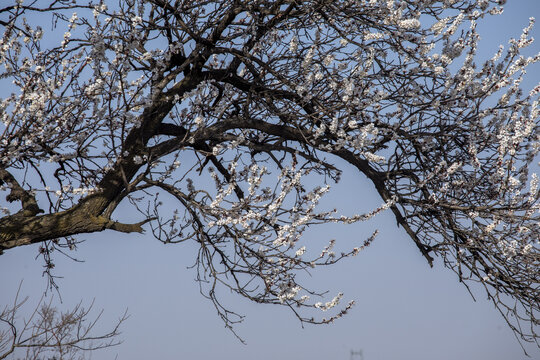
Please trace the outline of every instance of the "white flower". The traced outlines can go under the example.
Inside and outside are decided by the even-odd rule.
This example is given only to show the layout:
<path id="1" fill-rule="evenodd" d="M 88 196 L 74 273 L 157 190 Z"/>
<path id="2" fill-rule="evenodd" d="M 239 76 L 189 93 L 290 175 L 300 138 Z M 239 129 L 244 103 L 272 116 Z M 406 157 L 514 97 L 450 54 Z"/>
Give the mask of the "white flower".
<path id="1" fill-rule="evenodd" d="M 142 24 L 142 18 L 139 16 L 135 16 L 131 19 L 132 21 L 132 26 L 134 26 L 134 27 L 140 24 Z"/>
<path id="2" fill-rule="evenodd" d="M 527 244 L 522 250 L 522 254 L 526 255 L 527 254 L 529 253 L 532 248 L 532 245 L 531 244 Z"/>
<path id="3" fill-rule="evenodd" d="M 204 124 L 205 123 L 203 118 L 201 116 L 197 116 L 194 121 L 195 123 L 198 127 L 202 127 Z"/>
<path id="4" fill-rule="evenodd" d="M 530 186 L 528 202 L 532 203 L 535 201 L 535 197 L 536 193 L 538 190 L 539 179 L 537 174 L 535 173 L 533 173 L 531 177 Z"/>
<path id="5" fill-rule="evenodd" d="M 430 30 L 434 32 L 435 35 L 439 35 L 444 28 L 445 28 L 448 18 L 443 18 L 433 25 Z"/>
<path id="6" fill-rule="evenodd" d="M 298 38 L 295 36 L 294 35 L 289 44 L 289 51 L 294 52 L 296 52 L 298 48 Z"/>
<path id="7" fill-rule="evenodd" d="M 147 52 L 144 53 L 140 58 L 140 60 L 145 61 L 150 60 L 152 57 L 152 53 L 147 51 Z"/>
<path id="8" fill-rule="evenodd" d="M 509 186 L 512 187 L 516 187 L 520 185 L 520 181 L 517 179 L 511 176 L 508 178 Z"/>
<path id="9" fill-rule="evenodd" d="M 313 58 L 314 54 L 314 47 L 310 48 L 303 61 L 302 66 L 305 69 L 309 67 Z"/>
<path id="10" fill-rule="evenodd" d="M 412 19 L 408 19 L 402 20 L 399 22 L 399 26 L 405 29 L 414 29 L 419 28 L 421 24 L 419 20 L 414 18 Z"/>
<path id="11" fill-rule="evenodd" d="M 143 158 L 141 156 L 137 155 L 133 157 L 133 160 L 135 164 L 139 165 L 143 163 Z"/>
<path id="12" fill-rule="evenodd" d="M 335 57 L 332 54 L 328 54 L 323 61 L 324 65 L 327 66 L 331 65 Z"/>
<path id="13" fill-rule="evenodd" d="M 386 158 L 383 156 L 377 155 L 367 151 L 362 153 L 366 159 L 367 160 L 373 162 L 380 163 L 384 163 L 386 162 Z"/>
<path id="14" fill-rule="evenodd" d="M 323 311 L 326 311 L 334 307 L 339 304 L 340 301 L 343 296 L 343 293 L 338 293 L 332 300 L 323 304 L 320 302 L 314 304 L 315 307 Z"/>
<path id="15" fill-rule="evenodd" d="M 497 223 L 499 222 L 495 221 L 489 224 L 489 225 L 485 227 L 485 232 L 488 233 L 492 232 L 494 228 L 499 224 Z"/>
<path id="16" fill-rule="evenodd" d="M 296 251 L 295 255 L 299 257 L 303 255 L 304 254 L 306 250 L 305 246 L 302 246 L 301 248 Z"/>
<path id="17" fill-rule="evenodd" d="M 375 33 L 367 33 L 364 35 L 364 39 L 367 40 L 374 40 L 381 39 L 385 36 L 381 33 L 377 32 Z"/>
<path id="18" fill-rule="evenodd" d="M 463 165 L 462 162 L 455 162 L 448 168 L 447 172 L 447 176 L 452 175 L 454 173 Z"/>

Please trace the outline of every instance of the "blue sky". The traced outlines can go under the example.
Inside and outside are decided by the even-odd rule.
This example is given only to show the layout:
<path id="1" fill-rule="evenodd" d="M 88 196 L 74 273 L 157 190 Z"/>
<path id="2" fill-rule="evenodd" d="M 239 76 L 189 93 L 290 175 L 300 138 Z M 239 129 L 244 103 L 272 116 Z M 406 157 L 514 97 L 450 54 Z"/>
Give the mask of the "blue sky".
<path id="1" fill-rule="evenodd" d="M 146 359 L 200 359 L 233 358 L 238 360 L 251 359 L 350 359 L 350 350 L 363 350 L 365 360 L 428 360 L 465 359 L 486 360 L 527 359 L 511 331 L 479 288 L 475 293 L 476 303 L 453 273 L 443 268 L 440 260 L 432 270 L 407 235 L 397 227 L 390 213 L 386 213 L 369 222 L 356 225 L 319 227 L 305 235 L 311 240 L 323 242 L 333 238 L 346 244 L 361 241 L 378 228 L 381 232 L 372 246 L 355 257 L 332 267 L 315 271 L 310 281 L 333 294 L 343 291 L 345 301 L 355 299 L 357 304 L 348 315 L 331 325 L 302 327 L 289 310 L 280 307 L 254 304 L 233 295 L 223 294 L 225 301 L 235 310 L 247 317 L 235 330 L 248 344 L 242 345 L 223 325 L 211 304 L 202 297 L 194 280 L 195 271 L 187 268 L 194 263 L 194 244 L 166 246 L 154 241 L 151 235 L 128 235 L 110 232 L 82 236 L 87 241 L 81 245 L 76 255 L 85 262 L 76 263 L 57 254 L 55 261 L 63 303 L 61 307 L 70 307 L 81 300 L 88 305 L 95 298 L 95 309 L 105 309 L 102 325 L 112 324 L 127 308 L 131 316 L 122 329 L 124 343 L 118 347 L 94 353 L 93 359 Z M 43 263 L 37 256 L 37 245 L 8 251 L 0 257 L 0 306 L 11 302 L 19 284 L 23 280 L 22 293 L 31 297 L 26 310 L 31 311 L 48 284 L 42 274 Z M 518 37 L 532 15 L 540 18 L 540 0 L 508 0 L 504 15 L 487 19 L 480 27 L 481 40 L 479 48 L 481 56 L 488 58 L 511 37 Z M 370 184 L 357 172 L 345 171 L 342 181 L 322 205 L 343 208 L 346 215 L 373 208 L 381 203 Z M 528 71 L 527 91 L 539 81 L 540 67 L 538 63 Z M 526 346 L 532 359 L 540 359 L 540 350 L 534 346 Z M 526 51 L 528 55 L 540 51 L 540 42 L 536 42 Z M 540 40 L 540 25 L 534 28 L 532 36 Z"/>

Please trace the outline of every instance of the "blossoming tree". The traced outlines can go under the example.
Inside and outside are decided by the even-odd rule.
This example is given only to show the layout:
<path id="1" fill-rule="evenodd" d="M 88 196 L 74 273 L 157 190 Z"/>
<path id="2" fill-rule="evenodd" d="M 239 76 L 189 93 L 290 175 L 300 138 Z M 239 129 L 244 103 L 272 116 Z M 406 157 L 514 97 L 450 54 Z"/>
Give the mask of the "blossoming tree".
<path id="1" fill-rule="evenodd" d="M 540 221 L 538 179 L 532 172 L 539 151 L 539 86 L 527 92 L 519 88 L 527 65 L 540 61 L 540 55 L 524 58 L 519 51 L 533 42 L 528 36 L 533 20 L 518 38 L 484 62 L 477 62 L 477 21 L 502 11 L 503 0 L 394 0 L 330 1 L 262 0 L 206 1 L 128 0 L 116 4 L 52 1 L 26 5 L 22 1 L 0 8 L 2 80 L 10 93 L 0 101 L 0 183 L 6 199 L 0 221 L 0 251 L 37 243 L 48 267 L 52 269 L 51 251 L 74 249 L 79 234 L 108 230 L 135 233 L 148 229 L 162 243 L 196 242 L 199 248 L 196 262 L 201 288 L 229 327 L 240 318 L 221 304 L 215 290 L 223 286 L 253 301 L 286 305 L 304 322 L 329 322 L 345 313 L 352 304 L 339 305 L 327 318 L 313 318 L 308 308 L 329 310 L 338 304 L 342 294 L 319 302 L 319 291 L 304 286 L 298 273 L 358 254 L 377 234 L 366 234 L 365 242 L 346 251 L 333 251 L 334 242 L 321 249 L 313 249 L 301 236 L 312 224 L 360 222 L 388 209 L 431 266 L 437 257 L 466 285 L 478 282 L 516 334 L 525 340 L 537 342 Z M 338 182 L 345 162 L 371 181 L 381 200 L 381 206 L 367 213 L 347 216 L 317 207 L 320 199 Z M 121 203 L 139 212 L 140 223 L 125 223 L 115 211 Z M 49 35 L 36 22 L 36 14 L 55 24 Z M 160 199 L 177 202 L 174 211 Z"/>

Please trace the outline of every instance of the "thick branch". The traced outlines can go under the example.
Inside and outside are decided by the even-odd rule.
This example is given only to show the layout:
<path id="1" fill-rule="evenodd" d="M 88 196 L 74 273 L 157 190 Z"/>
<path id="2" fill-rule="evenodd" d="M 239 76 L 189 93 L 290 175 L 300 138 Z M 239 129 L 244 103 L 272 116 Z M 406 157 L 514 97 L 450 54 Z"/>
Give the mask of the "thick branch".
<path id="1" fill-rule="evenodd" d="M 141 233 L 144 231 L 142 225 L 154 219 L 147 219 L 135 224 L 126 224 L 114 221 L 103 216 L 95 216 L 87 213 L 84 207 L 79 205 L 69 210 L 53 214 L 49 214 L 40 216 L 26 217 L 17 214 L 0 219 L 0 251 L 20 246 L 68 236 L 83 233 L 99 232 L 108 229 L 127 233 L 136 232 Z"/>
<path id="2" fill-rule="evenodd" d="M 43 212 L 39 207 L 35 198 L 29 191 L 24 190 L 10 172 L 0 167 L 0 185 L 3 185 L 5 182 L 11 188 L 11 192 L 6 197 L 7 202 L 21 201 L 22 207 L 22 216 L 33 216 Z"/>

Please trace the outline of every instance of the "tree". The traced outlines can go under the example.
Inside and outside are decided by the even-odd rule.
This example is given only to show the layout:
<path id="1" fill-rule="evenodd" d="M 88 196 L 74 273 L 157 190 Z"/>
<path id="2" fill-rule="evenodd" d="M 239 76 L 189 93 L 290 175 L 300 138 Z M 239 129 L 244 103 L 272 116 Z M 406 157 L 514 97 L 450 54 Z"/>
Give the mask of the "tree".
<path id="1" fill-rule="evenodd" d="M 0 179 L 8 202 L 20 202 L 20 210 L 7 205 L 0 221 L 0 251 L 37 243 L 53 282 L 51 250 L 75 249 L 80 234 L 110 230 L 136 234 L 146 227 L 164 244 L 195 241 L 199 247 L 196 265 L 202 293 L 211 300 L 228 328 L 242 318 L 221 304 L 215 290 L 222 286 L 255 302 L 287 305 L 302 322 L 327 323 L 346 313 L 352 302 L 323 319 L 310 317 L 309 307 L 326 311 L 339 304 L 341 293 L 326 302 L 317 301 L 322 292 L 302 286 L 300 273 L 353 256 L 371 243 L 377 234 L 367 235 L 364 243 L 346 251 L 333 251 L 334 241 L 318 252 L 302 242 L 302 233 L 310 226 L 328 223 L 351 223 L 366 220 L 384 210 L 390 210 L 430 265 L 439 257 L 464 285 L 479 283 L 515 333 L 526 341 L 539 343 L 535 329 L 539 307 L 538 277 L 540 227 L 538 177 L 531 172 L 538 155 L 540 85 L 525 93 L 520 87 L 527 65 L 540 61 L 540 55 L 525 59 L 519 51 L 533 42 L 528 36 L 533 20 L 520 37 L 482 64 L 476 64 L 477 20 L 502 11 L 503 0 L 343 1 L 200 1 L 130 0 L 109 8 L 105 3 L 74 4 L 58 0 L 41 7 L 19 3 L 1 9 L 3 78 L 11 79 L 18 91 L 2 99 L 2 138 L 0 144 Z M 349 216 L 316 208 L 320 198 L 340 179 L 342 163 L 348 163 L 373 183 L 373 188 L 382 198 L 381 206 L 368 213 Z M 50 13 L 56 30 L 47 38 L 42 27 L 32 26 L 24 17 Z M 124 203 L 141 213 L 138 223 L 119 222 L 116 210 Z M 179 209 L 170 214 L 162 199 L 175 200 Z M 61 43 L 48 43 L 59 30 L 64 31 Z"/>
<path id="2" fill-rule="evenodd" d="M 119 334 L 119 327 L 127 318 L 125 313 L 109 332 L 99 335 L 95 335 L 94 330 L 101 316 L 102 312 L 89 321 L 89 315 L 92 311 L 93 303 L 86 309 L 80 303 L 70 310 L 65 312 L 60 312 L 53 306 L 51 302 L 45 303 L 43 296 L 29 318 L 22 321 L 18 318 L 18 313 L 28 300 L 28 298 L 20 299 L 18 292 L 12 305 L 4 308 L 0 313 L 0 324 L 5 325 L 5 329 L 0 328 L 0 359 L 5 359 L 15 354 L 17 349 L 23 349 L 25 353 L 25 359 L 84 359 L 86 353 L 96 350 L 114 346 L 120 344 L 117 338 Z"/>

